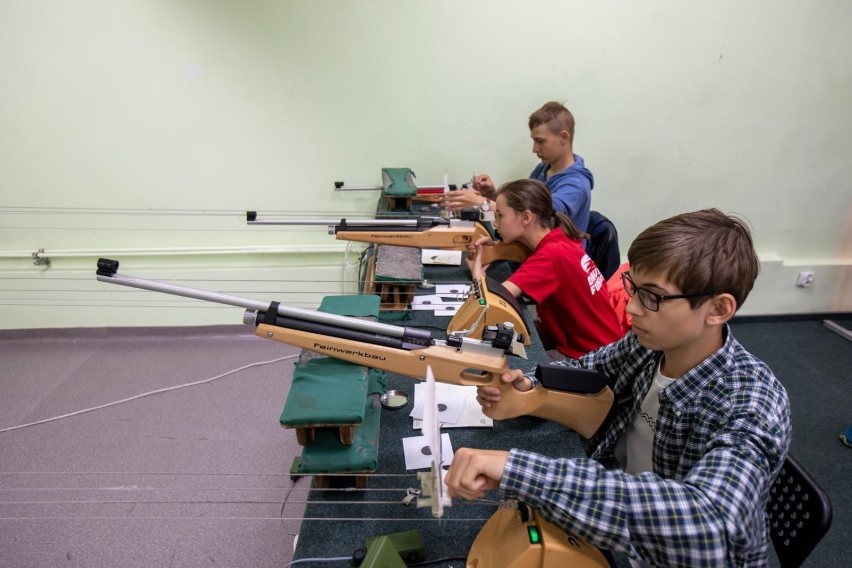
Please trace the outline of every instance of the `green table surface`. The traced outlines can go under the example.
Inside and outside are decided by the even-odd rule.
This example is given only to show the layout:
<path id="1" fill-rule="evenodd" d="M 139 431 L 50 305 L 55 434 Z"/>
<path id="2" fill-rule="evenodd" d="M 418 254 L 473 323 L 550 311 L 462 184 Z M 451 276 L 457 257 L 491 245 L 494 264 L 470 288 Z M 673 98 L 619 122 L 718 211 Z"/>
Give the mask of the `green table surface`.
<path id="1" fill-rule="evenodd" d="M 414 471 L 406 471 L 402 438 L 422 435 L 419 429 L 414 431 L 410 415 L 414 402 L 415 379 L 388 373 L 388 389 L 402 389 L 411 395 L 406 406 L 396 410 L 382 409 L 377 475 L 369 477 L 367 490 L 347 491 L 327 491 L 312 489 L 301 526 L 294 559 L 350 556 L 354 550 L 366 546 L 367 538 L 414 529 L 420 530 L 425 544 L 427 560 L 453 556 L 466 556 L 472 542 L 487 519 L 496 509 L 497 493 L 492 491 L 486 503 L 454 500 L 441 519 L 434 519 L 429 508 L 406 507 L 402 503 L 408 487 L 420 487 Z M 493 428 L 445 428 L 443 432 L 448 433 L 454 450 L 464 447 L 508 450 L 517 447 L 556 457 L 584 455 L 578 436 L 563 426 L 532 417 L 522 417 L 504 421 L 495 421 Z M 436 328 L 432 337 L 444 339 L 449 318 L 437 318 L 431 312 L 415 311 L 406 320 L 389 322 L 395 325 Z M 470 277 L 461 268 L 428 266 L 424 270 L 426 278 L 435 283 L 468 282 Z M 532 329 L 533 343 L 528 350 L 529 360 L 510 357 L 509 367 L 527 369 L 543 359 L 544 354 L 537 334 Z M 506 268 L 498 266 L 488 273 L 501 281 L 507 275 Z M 306 561 L 298 566 L 342 566 L 347 564 L 327 564 Z M 441 562 L 440 567 L 462 567 L 463 561 Z M 416 294 L 434 294 L 434 289 L 418 289 Z"/>

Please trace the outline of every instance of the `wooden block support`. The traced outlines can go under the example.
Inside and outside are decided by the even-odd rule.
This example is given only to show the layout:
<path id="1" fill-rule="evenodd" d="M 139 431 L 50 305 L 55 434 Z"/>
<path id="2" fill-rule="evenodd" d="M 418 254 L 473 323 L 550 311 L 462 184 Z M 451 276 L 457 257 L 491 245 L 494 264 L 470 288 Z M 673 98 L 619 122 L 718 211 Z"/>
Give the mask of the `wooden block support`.
<path id="1" fill-rule="evenodd" d="M 366 489 L 368 486 L 369 472 L 364 472 L 363 475 L 355 473 L 348 475 L 303 474 L 299 472 L 300 456 L 296 456 L 291 465 L 290 473 L 292 478 L 296 479 L 302 475 L 313 475 L 313 487 L 320 489 L 348 487 L 354 487 L 360 489 Z"/>
<path id="2" fill-rule="evenodd" d="M 343 485 L 353 485 L 359 489 L 366 489 L 369 475 L 357 475 L 357 474 L 342 476 L 341 475 L 329 476 L 320 474 L 313 477 L 313 487 L 320 489 L 326 489 Z"/>
<path id="3" fill-rule="evenodd" d="M 402 197 L 383 195 L 382 200 L 378 208 L 380 211 L 395 212 L 412 212 L 412 197 Z"/>
<path id="4" fill-rule="evenodd" d="M 380 310 L 385 311 L 403 311 L 408 309 L 415 293 L 417 283 L 384 281 L 376 281 L 376 263 L 377 253 L 369 258 L 364 285 L 364 294 L 377 294 L 380 298 Z"/>
<path id="5" fill-rule="evenodd" d="M 300 446 L 306 446 L 313 442 L 316 438 L 317 426 L 301 427 L 295 428 L 296 432 L 296 439 Z M 334 427 L 328 426 L 328 428 L 336 428 L 338 431 L 338 436 L 342 444 L 349 445 L 353 443 L 356 431 L 358 425 L 341 425 Z"/>

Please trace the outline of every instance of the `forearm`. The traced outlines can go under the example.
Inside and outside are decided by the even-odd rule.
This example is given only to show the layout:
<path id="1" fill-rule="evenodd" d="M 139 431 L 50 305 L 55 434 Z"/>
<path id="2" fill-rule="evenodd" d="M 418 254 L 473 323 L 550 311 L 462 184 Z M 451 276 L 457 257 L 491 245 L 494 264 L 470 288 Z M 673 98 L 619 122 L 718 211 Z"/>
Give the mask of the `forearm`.
<path id="1" fill-rule="evenodd" d="M 566 530 L 583 538 L 594 546 L 665 565 L 718 566 L 727 564 L 728 550 L 723 520 L 707 499 L 697 497 L 682 484 L 664 481 L 654 474 L 634 476 L 618 471 L 609 471 L 595 461 L 587 459 L 551 459 L 528 452 L 511 450 L 500 485 L 503 496 L 520 500 L 541 512 L 547 520 Z"/>
<path id="2" fill-rule="evenodd" d="M 485 197 L 475 190 L 469 189 L 464 190 L 458 190 L 447 193 L 444 198 L 444 204 L 448 209 L 455 210 L 477 207 L 481 207 L 487 201 L 487 197 Z"/>

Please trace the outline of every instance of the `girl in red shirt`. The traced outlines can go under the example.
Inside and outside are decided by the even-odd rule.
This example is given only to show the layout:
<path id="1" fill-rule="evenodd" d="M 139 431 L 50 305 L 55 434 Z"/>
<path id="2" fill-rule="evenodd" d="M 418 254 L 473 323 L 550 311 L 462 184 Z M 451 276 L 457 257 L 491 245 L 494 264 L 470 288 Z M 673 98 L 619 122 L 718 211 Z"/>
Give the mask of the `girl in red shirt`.
<path id="1" fill-rule="evenodd" d="M 563 355 L 574 358 L 621 338 L 623 334 L 617 317 L 611 303 L 603 276 L 583 248 L 582 240 L 589 236 L 577 230 L 568 217 L 554 210 L 551 195 L 545 184 L 535 180 L 524 179 L 504 184 L 496 194 L 495 225 L 505 243 L 519 241 L 533 252 L 502 285 L 516 297 L 524 294 L 537 304 L 539 333 L 545 346 L 552 346 Z M 481 261 L 482 247 L 493 243 L 484 237 L 475 244 L 477 255 L 472 267 L 474 279 L 485 273 Z"/>

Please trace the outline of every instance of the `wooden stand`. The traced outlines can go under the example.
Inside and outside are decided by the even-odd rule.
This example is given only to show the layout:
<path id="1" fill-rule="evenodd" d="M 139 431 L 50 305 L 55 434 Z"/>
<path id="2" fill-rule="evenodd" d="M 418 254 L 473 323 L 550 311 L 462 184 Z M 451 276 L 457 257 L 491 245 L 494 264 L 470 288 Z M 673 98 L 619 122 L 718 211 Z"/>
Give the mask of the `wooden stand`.
<path id="1" fill-rule="evenodd" d="M 313 479 L 313 485 L 315 488 L 322 489 L 348 487 L 354 487 L 358 489 L 366 489 L 368 485 L 369 474 L 374 472 L 364 472 L 364 475 L 357 474 L 345 475 L 336 474 L 336 475 L 313 474 L 303 473 L 299 471 L 301 460 L 301 456 L 296 456 L 292 462 L 290 472 L 291 476 L 295 478 L 304 475 L 312 475 Z"/>
<path id="2" fill-rule="evenodd" d="M 299 445 L 303 447 L 308 445 L 316 439 L 316 431 L 318 427 L 337 428 L 339 437 L 341 444 L 349 445 L 353 443 L 357 427 L 356 423 L 351 425 L 336 425 L 334 426 L 312 425 L 308 427 L 301 427 L 295 428 L 297 441 Z M 288 427 L 282 425 L 282 427 Z"/>
<path id="3" fill-rule="evenodd" d="M 380 298 L 380 311 L 403 311 L 408 310 L 414 296 L 416 288 L 416 283 L 408 282 L 376 281 L 376 263 L 379 247 L 377 246 L 376 253 L 369 258 L 365 277 L 363 293 L 368 294 L 377 294 Z"/>
<path id="4" fill-rule="evenodd" d="M 344 475 L 346 476 L 336 475 L 332 476 L 328 475 L 314 475 L 313 482 L 313 486 L 319 489 L 325 489 L 338 487 L 342 485 L 350 486 L 354 484 L 354 487 L 358 489 L 366 489 L 368 486 L 368 481 L 369 475 Z"/>

